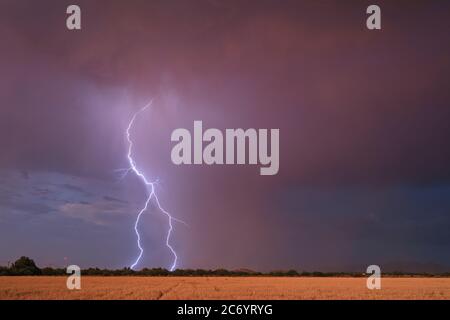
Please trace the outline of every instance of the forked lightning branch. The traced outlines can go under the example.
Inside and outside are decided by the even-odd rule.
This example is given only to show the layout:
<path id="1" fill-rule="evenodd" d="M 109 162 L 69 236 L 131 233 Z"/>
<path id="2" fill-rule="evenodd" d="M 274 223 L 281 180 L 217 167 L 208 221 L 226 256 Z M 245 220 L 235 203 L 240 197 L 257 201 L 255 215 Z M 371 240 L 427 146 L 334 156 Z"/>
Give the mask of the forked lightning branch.
<path id="1" fill-rule="evenodd" d="M 143 207 L 138 214 L 135 223 L 134 228 L 137 238 L 137 244 L 139 251 L 138 257 L 131 266 L 132 270 L 137 266 L 143 256 L 144 250 L 141 243 L 141 236 L 139 230 L 139 224 L 142 214 L 147 210 L 150 203 L 153 200 L 160 212 L 167 216 L 168 222 L 168 227 L 165 244 L 172 254 L 173 256 L 173 261 L 170 267 L 170 271 L 176 270 L 178 259 L 176 251 L 170 242 L 173 229 L 173 222 L 176 221 L 183 223 L 181 220 L 175 218 L 167 211 L 162 207 L 156 192 L 156 181 L 149 181 L 144 174 L 138 167 L 133 157 L 133 141 L 131 137 L 131 130 L 138 116 L 152 105 L 152 102 L 151 102 L 135 113 L 131 119 L 126 130 L 126 137 L 128 144 L 128 149 L 127 158 L 130 165 L 126 172 L 132 171 L 144 184 L 147 190 L 147 198 Z"/>

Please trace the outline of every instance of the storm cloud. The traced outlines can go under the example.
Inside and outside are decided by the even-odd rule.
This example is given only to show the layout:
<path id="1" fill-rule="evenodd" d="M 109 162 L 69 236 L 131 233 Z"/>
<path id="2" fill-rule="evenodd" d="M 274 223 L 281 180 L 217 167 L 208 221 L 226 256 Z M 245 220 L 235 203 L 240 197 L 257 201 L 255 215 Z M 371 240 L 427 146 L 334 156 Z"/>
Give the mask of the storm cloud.
<path id="1" fill-rule="evenodd" d="M 367 1 L 218 1 L 77 1 L 82 10 L 82 31 L 68 31 L 65 27 L 67 1 L 4 0 L 0 5 L 0 149 L 0 211 L 0 241 L 14 243 L 0 251 L 0 261 L 27 254 L 44 263 L 72 256 L 85 265 L 128 266 L 137 252 L 132 226 L 139 207 L 145 199 L 145 189 L 131 173 L 121 181 L 116 170 L 127 166 L 124 130 L 132 114 L 153 98 L 154 106 L 137 120 L 133 132 L 137 163 L 151 178 L 158 178 L 161 201 L 173 215 L 186 221 L 190 227 L 176 226 L 173 241 L 180 255 L 181 267 L 275 269 L 342 269 L 350 265 L 398 260 L 450 264 L 449 218 L 450 152 L 450 93 L 447 86 L 450 81 L 450 5 L 436 1 L 382 1 L 383 30 L 371 32 L 365 28 Z M 170 159 L 170 133 L 177 128 L 192 128 L 193 120 L 202 120 L 206 128 L 280 128 L 280 171 L 275 177 L 259 176 L 256 166 L 175 166 Z M 167 266 L 170 256 L 163 247 L 165 220 L 153 207 L 143 222 L 147 252 L 142 266 Z M 63 248 L 53 244 L 69 226 L 84 237 L 66 236 Z M 47 221 L 44 233 L 32 227 L 32 221 Z M 47 246 L 33 243 L 34 238 Z"/>

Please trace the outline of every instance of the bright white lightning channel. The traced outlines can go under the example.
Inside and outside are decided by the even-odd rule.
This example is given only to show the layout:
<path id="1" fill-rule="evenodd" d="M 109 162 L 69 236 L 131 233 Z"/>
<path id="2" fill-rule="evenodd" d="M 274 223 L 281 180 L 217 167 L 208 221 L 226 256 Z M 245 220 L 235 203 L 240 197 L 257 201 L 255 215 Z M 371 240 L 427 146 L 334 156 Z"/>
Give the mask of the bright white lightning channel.
<path id="1" fill-rule="evenodd" d="M 126 138 L 128 142 L 128 150 L 127 157 L 130 167 L 125 170 L 125 175 L 130 171 L 132 171 L 139 177 L 146 187 L 148 196 L 143 207 L 138 214 L 135 223 L 134 228 L 137 238 L 137 245 L 139 249 L 139 254 L 136 260 L 131 266 L 131 270 L 138 264 L 143 254 L 144 250 L 141 245 L 141 237 L 138 228 L 139 222 L 142 215 L 147 209 L 150 202 L 154 199 L 154 202 L 160 211 L 168 217 L 168 229 L 166 239 L 166 245 L 173 255 L 173 262 L 170 268 L 170 271 L 174 271 L 177 265 L 178 257 L 176 252 L 170 242 L 170 240 L 173 228 L 173 222 L 176 221 L 185 224 L 182 220 L 175 218 L 161 206 L 160 202 L 156 193 L 156 187 L 157 181 L 149 181 L 145 176 L 143 172 L 139 170 L 134 160 L 132 155 L 133 143 L 130 132 L 138 115 L 142 113 L 152 105 L 152 102 L 151 102 L 136 112 L 131 119 L 126 130 Z"/>

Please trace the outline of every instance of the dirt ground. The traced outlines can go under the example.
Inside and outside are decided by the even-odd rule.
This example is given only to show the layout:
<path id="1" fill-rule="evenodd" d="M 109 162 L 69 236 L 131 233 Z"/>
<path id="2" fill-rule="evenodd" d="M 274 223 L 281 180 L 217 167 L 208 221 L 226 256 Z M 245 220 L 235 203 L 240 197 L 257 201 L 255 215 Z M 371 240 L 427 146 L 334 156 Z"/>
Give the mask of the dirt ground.
<path id="1" fill-rule="evenodd" d="M 381 290 L 369 290 L 366 286 L 366 278 L 350 278 L 270 277 L 108 277 L 86 276 L 81 278 L 81 290 L 68 290 L 66 286 L 67 277 L 43 277 L 0 277 L 0 299 L 139 299 L 285 299 L 392 299 L 450 299 L 450 278 L 381 278 Z"/>

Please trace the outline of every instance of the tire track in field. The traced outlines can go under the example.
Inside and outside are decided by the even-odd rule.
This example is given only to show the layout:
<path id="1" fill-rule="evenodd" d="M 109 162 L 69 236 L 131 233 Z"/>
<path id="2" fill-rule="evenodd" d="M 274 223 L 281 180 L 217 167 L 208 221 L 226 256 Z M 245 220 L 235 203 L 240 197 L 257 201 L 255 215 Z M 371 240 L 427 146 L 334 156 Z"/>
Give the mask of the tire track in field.
<path id="1" fill-rule="evenodd" d="M 175 289 L 181 285 L 183 281 L 181 281 L 179 282 L 173 286 L 164 291 L 160 291 L 160 293 L 156 300 L 160 300 L 162 299 L 170 293 L 174 291 Z"/>

